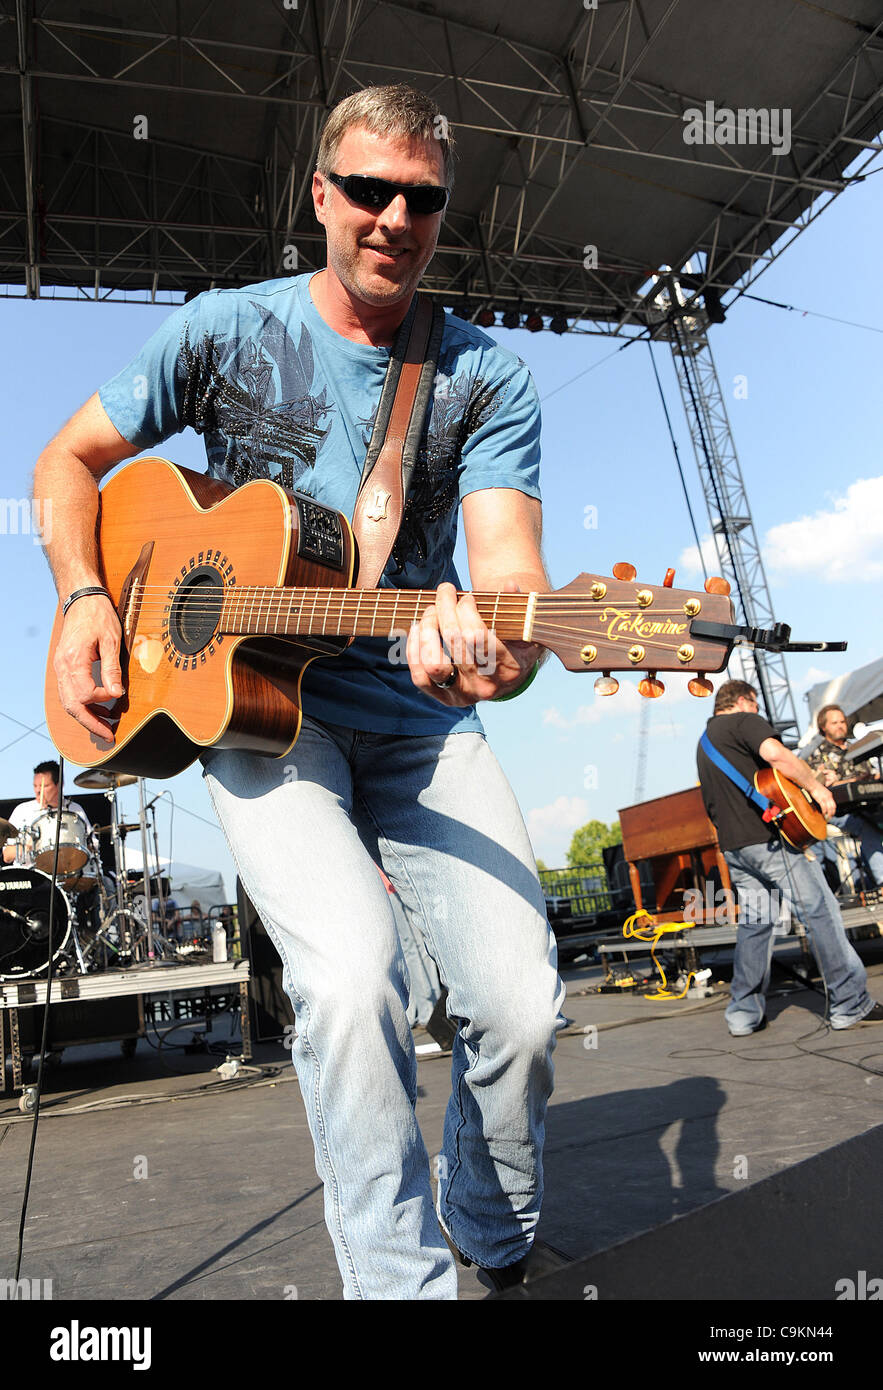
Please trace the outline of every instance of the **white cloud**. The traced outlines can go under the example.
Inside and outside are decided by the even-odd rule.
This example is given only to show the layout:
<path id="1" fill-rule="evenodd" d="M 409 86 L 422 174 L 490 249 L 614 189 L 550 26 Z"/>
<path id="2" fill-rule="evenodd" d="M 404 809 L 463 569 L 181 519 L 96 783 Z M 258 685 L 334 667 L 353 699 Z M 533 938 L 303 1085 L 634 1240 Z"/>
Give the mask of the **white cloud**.
<path id="1" fill-rule="evenodd" d="M 638 694 L 637 687 L 629 682 L 623 680 L 617 693 L 611 697 L 596 696 L 593 703 L 580 705 L 571 715 L 565 715 L 555 706 L 543 711 L 542 722 L 563 729 L 596 724 L 606 717 L 613 717 L 632 714 L 637 710 L 642 697 Z"/>
<path id="2" fill-rule="evenodd" d="M 628 717 L 632 720 L 639 710 L 644 698 L 638 692 L 637 685 L 628 679 L 622 679 L 618 693 L 609 697 L 595 696 L 594 703 L 580 705 L 572 714 L 566 715 L 557 707 L 546 708 L 542 716 L 543 723 L 564 730 L 568 730 L 580 726 L 594 725 L 607 718 Z M 688 690 L 687 683 L 691 676 L 680 671 L 659 673 L 665 688 L 663 696 L 653 703 L 655 720 L 661 724 L 670 722 L 666 717 L 668 708 L 672 703 L 695 699 Z M 710 677 L 714 686 L 726 679 L 726 671 Z"/>
<path id="3" fill-rule="evenodd" d="M 773 527 L 768 530 L 762 547 L 764 563 L 781 574 L 814 574 L 831 581 L 883 579 L 883 476 L 856 480 L 848 486 L 844 496 L 831 495 L 830 508 Z M 713 538 L 706 533 L 700 542 L 706 570 L 710 574 L 719 573 L 721 567 Z M 702 568 L 697 547 L 693 545 L 683 549 L 677 565 L 689 575 L 699 574 Z"/>
<path id="4" fill-rule="evenodd" d="M 701 542 L 701 548 L 706 574 L 713 575 L 720 573 L 720 564 L 714 540 L 711 535 L 705 534 Z M 678 561 L 678 569 L 686 570 L 688 574 L 698 574 L 703 573 L 703 567 L 699 557 L 700 553 L 698 548 L 694 545 L 683 549 Z"/>
<path id="5" fill-rule="evenodd" d="M 834 678 L 833 672 L 812 666 L 796 681 L 791 675 L 791 682 L 800 690 L 807 690 L 817 684 L 826 683 Z"/>
<path id="6" fill-rule="evenodd" d="M 536 806 L 527 812 L 527 831 L 535 852 L 540 859 L 553 850 L 557 854 L 563 839 L 568 845 L 575 829 L 589 820 L 588 803 L 583 796 L 560 796 L 548 806 Z"/>
<path id="7" fill-rule="evenodd" d="M 865 581 L 883 578 L 883 476 L 855 481 L 847 489 L 845 495 L 833 498 L 833 508 L 772 527 L 766 535 L 764 553 L 770 568 L 795 574 L 808 573 L 832 581 Z"/>

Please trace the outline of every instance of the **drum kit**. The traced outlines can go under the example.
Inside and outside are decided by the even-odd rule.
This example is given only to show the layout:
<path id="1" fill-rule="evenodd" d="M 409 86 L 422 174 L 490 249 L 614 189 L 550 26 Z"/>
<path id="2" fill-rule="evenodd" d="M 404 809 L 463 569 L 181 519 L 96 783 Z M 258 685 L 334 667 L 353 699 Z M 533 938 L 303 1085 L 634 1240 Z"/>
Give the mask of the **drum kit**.
<path id="1" fill-rule="evenodd" d="M 75 777 L 77 787 L 105 792 L 109 805 L 109 824 L 91 829 L 78 811 L 48 807 L 27 828 L 19 829 L 11 822 L 0 817 L 0 845 L 16 844 L 15 863 L 0 867 L 0 982 L 38 977 L 48 971 L 51 960 L 59 974 L 87 973 L 119 967 L 178 959 L 178 943 L 166 936 L 167 923 L 161 882 L 157 884 L 158 907 L 153 908 L 150 873 L 130 882 L 125 870 L 125 834 L 140 830 L 143 862 L 148 865 L 145 809 L 141 780 L 133 776 L 94 769 Z M 140 820 L 127 825 L 120 817 L 117 802 L 118 789 L 139 782 Z M 114 869 L 105 874 L 100 857 L 98 835 L 109 831 Z M 49 949 L 49 917 L 54 895 L 52 953 Z M 57 852 L 57 870 L 53 896 L 52 878 Z"/>

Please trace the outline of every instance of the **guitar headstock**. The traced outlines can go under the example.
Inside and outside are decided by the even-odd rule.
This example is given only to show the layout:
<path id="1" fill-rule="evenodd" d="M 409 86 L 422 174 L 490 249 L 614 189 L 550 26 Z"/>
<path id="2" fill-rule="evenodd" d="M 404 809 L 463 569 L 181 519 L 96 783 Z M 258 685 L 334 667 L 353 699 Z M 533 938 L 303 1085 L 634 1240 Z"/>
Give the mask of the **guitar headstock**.
<path id="1" fill-rule="evenodd" d="M 567 670 L 601 672 L 595 686 L 598 695 L 614 695 L 619 685 L 609 672 L 633 670 L 645 673 L 637 689 L 648 698 L 656 698 L 665 692 L 657 671 L 682 671 L 699 673 L 688 683 L 692 695 L 708 696 L 713 688 L 704 673 L 722 671 L 729 658 L 733 643 L 719 638 L 697 637 L 691 634 L 692 619 L 700 617 L 713 623 L 732 624 L 734 615 L 728 582 L 720 578 L 708 578 L 703 591 L 674 589 L 674 570 L 668 569 L 662 586 L 638 582 L 634 565 L 618 562 L 611 577 L 581 574 L 563 589 L 538 597 L 530 638 L 555 652 Z"/>

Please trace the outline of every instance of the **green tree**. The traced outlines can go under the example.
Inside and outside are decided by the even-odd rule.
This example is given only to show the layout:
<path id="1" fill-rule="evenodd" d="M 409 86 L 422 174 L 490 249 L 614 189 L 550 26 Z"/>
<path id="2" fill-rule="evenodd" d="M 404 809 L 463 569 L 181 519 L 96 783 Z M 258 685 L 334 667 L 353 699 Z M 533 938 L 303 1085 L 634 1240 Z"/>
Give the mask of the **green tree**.
<path id="1" fill-rule="evenodd" d="M 621 827 L 618 821 L 609 825 L 597 819 L 592 819 L 574 832 L 566 857 L 567 864 L 572 867 L 583 864 L 592 863 L 601 859 L 603 849 L 621 843 L 622 839 Z"/>

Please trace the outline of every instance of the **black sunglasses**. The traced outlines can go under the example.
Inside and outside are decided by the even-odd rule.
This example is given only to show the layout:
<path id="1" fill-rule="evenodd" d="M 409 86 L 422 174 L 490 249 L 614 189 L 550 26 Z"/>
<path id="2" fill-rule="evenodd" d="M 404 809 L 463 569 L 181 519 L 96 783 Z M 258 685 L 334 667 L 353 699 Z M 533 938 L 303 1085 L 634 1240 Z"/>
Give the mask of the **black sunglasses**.
<path id="1" fill-rule="evenodd" d="M 387 207 L 398 194 L 403 195 L 410 213 L 417 215 L 429 215 L 443 211 L 449 196 L 446 187 L 393 183 L 377 177 L 353 174 L 345 176 L 330 172 L 327 176 L 333 184 L 341 189 L 351 201 L 373 211 L 378 211 Z"/>

